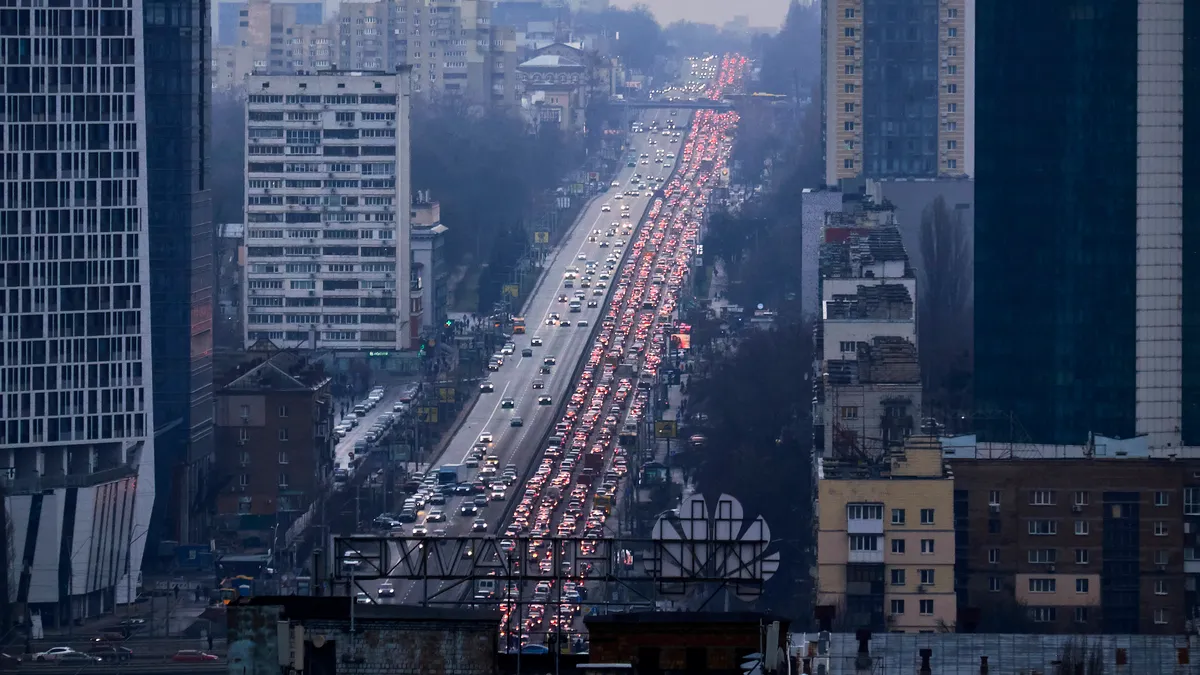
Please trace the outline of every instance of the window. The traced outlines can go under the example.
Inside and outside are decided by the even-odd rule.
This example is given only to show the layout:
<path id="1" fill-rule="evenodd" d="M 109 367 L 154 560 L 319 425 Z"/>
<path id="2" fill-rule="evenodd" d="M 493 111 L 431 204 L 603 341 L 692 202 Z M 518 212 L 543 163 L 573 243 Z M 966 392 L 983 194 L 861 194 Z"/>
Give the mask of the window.
<path id="1" fill-rule="evenodd" d="M 850 535 L 849 540 L 849 546 L 851 551 L 879 551 L 879 541 L 880 537 L 876 535 Z"/>
<path id="2" fill-rule="evenodd" d="M 1160 625 L 1168 623 L 1168 612 L 1164 609 L 1155 609 L 1153 616 L 1154 623 Z"/>
<path id="3" fill-rule="evenodd" d="M 894 509 L 891 510 L 891 524 L 896 525 L 901 525 L 905 524 L 905 520 L 906 514 L 905 509 Z"/>
<path id="4" fill-rule="evenodd" d="M 882 520 L 882 514 L 883 506 L 876 504 L 849 504 L 847 507 L 847 518 L 851 520 Z"/>
<path id="5" fill-rule="evenodd" d="M 1028 523 L 1028 534 L 1033 535 L 1047 536 L 1057 534 L 1057 522 L 1053 520 L 1030 520 Z"/>
<path id="6" fill-rule="evenodd" d="M 238 436 L 239 442 L 244 443 L 248 442 L 249 438 L 249 430 L 246 428 L 239 428 L 238 432 Z"/>
<path id="7" fill-rule="evenodd" d="M 931 508 L 920 510 L 920 522 L 924 525 L 930 525 L 934 524 L 935 518 L 935 510 Z"/>
<path id="8" fill-rule="evenodd" d="M 920 569 L 919 574 L 920 584 L 925 585 L 933 585 L 935 582 L 935 569 Z"/>
<path id="9" fill-rule="evenodd" d="M 1056 579 L 1052 578 L 1030 578 L 1028 581 L 1028 590 L 1032 593 L 1052 593 L 1056 592 Z"/>
<path id="10" fill-rule="evenodd" d="M 951 169 L 957 168 L 957 160 L 955 159 L 949 159 L 948 161 L 947 159 L 947 164 L 948 168 L 953 168 Z"/>
<path id="11" fill-rule="evenodd" d="M 854 131 L 855 127 L 854 121 L 848 120 L 843 123 L 844 131 Z"/>
<path id="12" fill-rule="evenodd" d="M 1057 549 L 1032 549 L 1027 552 L 1027 558 L 1029 563 L 1034 564 L 1055 564 L 1057 561 Z"/>
<path id="13" fill-rule="evenodd" d="M 855 17 L 855 8 L 846 8 L 844 14 L 846 19 L 851 19 Z M 896 613 L 902 613 L 901 611 Z"/>
<path id="14" fill-rule="evenodd" d="M 1074 621 L 1078 623 L 1086 623 L 1088 620 L 1088 607 L 1074 607 Z"/>
<path id="15" fill-rule="evenodd" d="M 947 18 L 957 18 L 958 14 L 957 8 L 948 8 L 947 11 Z"/>
<path id="16" fill-rule="evenodd" d="M 847 64 L 844 68 L 845 74 L 850 75 L 855 74 L 855 64 Z"/>
<path id="17" fill-rule="evenodd" d="M 1078 593 L 1085 594 L 1089 592 L 1089 580 L 1085 578 L 1077 578 L 1075 581 L 1075 592 Z"/>
<path id="18" fill-rule="evenodd" d="M 957 74 L 957 65 L 947 65 L 946 71 L 948 75 L 952 75 Z"/>
<path id="19" fill-rule="evenodd" d="M 891 614 L 895 615 L 904 614 L 904 599 L 893 599 L 890 603 Z"/>
<path id="20" fill-rule="evenodd" d="M 278 486 L 281 488 L 287 488 L 289 484 L 289 478 L 287 473 L 280 473 L 279 478 Z"/>
<path id="21" fill-rule="evenodd" d="M 840 415 L 841 419 L 858 419 L 858 407 L 854 406 L 842 406 L 840 409 Z M 852 161 L 851 159 L 846 161 Z"/>
<path id="22" fill-rule="evenodd" d="M 856 351 L 856 343 L 852 341 L 841 341 L 839 344 L 840 351 L 843 353 L 850 353 Z"/>
<path id="23" fill-rule="evenodd" d="M 946 85 L 947 93 L 953 94 L 957 92 L 957 83 L 951 83 Z"/>
<path id="24" fill-rule="evenodd" d="M 249 416 L 249 405 L 240 405 L 240 415 L 244 422 Z"/>
<path id="25" fill-rule="evenodd" d="M 1075 534 L 1080 536 L 1089 534 L 1090 529 L 1088 521 L 1081 520 L 1077 520 L 1074 524 L 1074 530 Z"/>
<path id="26" fill-rule="evenodd" d="M 287 428 L 280 428 L 278 431 L 278 440 L 283 441 L 288 441 L 289 439 L 288 432 Z"/>
<path id="27" fill-rule="evenodd" d="M 994 490 L 989 492 L 988 502 L 989 506 L 1000 506 L 1001 502 L 1001 491 Z"/>
<path id="28" fill-rule="evenodd" d="M 843 165 L 845 169 L 854 169 L 854 160 L 848 158 L 843 160 Z M 847 408 L 843 408 L 844 412 Z M 857 415 L 855 412 L 855 418 Z M 857 411 L 856 407 L 854 410 Z"/>
<path id="29" fill-rule="evenodd" d="M 951 27 L 947 29 L 947 35 L 952 38 L 957 37 L 957 28 L 953 27 Z"/>
<path id="30" fill-rule="evenodd" d="M 844 111 L 847 113 L 853 113 L 855 110 L 855 103 L 851 102 L 844 103 Z"/>
<path id="31" fill-rule="evenodd" d="M 957 104 L 955 103 L 947 103 L 947 112 L 949 113 L 953 113 L 957 112 Z"/>
<path id="32" fill-rule="evenodd" d="M 845 37 L 854 37 L 855 33 L 854 27 L 846 27 L 844 30 Z"/>
<path id="33" fill-rule="evenodd" d="M 1184 515 L 1200 515 L 1200 487 L 1186 487 L 1184 490 Z"/>
<path id="34" fill-rule="evenodd" d="M 1075 549 L 1075 560 L 1076 564 L 1083 565 L 1089 564 L 1089 551 L 1086 549 Z"/>
<path id="35" fill-rule="evenodd" d="M 288 410 L 286 405 L 281 405 L 278 410 L 278 416 L 281 418 L 286 418 L 288 415 Z"/>
<path id="36" fill-rule="evenodd" d="M 1156 521 L 1154 524 L 1154 535 L 1160 537 L 1164 537 L 1168 535 L 1168 527 L 1166 522 L 1162 521 Z"/>
<path id="37" fill-rule="evenodd" d="M 892 569 L 890 572 L 890 577 L 891 585 L 896 586 L 904 586 L 906 582 L 906 578 L 905 569 Z"/>
<path id="38" fill-rule="evenodd" d="M 1155 580 L 1154 585 L 1154 595 L 1167 595 L 1166 582 L 1165 580 Z"/>
<path id="39" fill-rule="evenodd" d="M 921 554 L 934 554 L 934 539 L 921 539 Z"/>
<path id="40" fill-rule="evenodd" d="M 894 554 L 905 554 L 905 539 L 892 539 L 891 542 L 891 552 Z"/>
<path id="41" fill-rule="evenodd" d="M 1169 493 L 1162 491 L 1156 491 L 1154 494 L 1154 505 L 1157 507 L 1165 507 L 1169 505 Z"/>
<path id="42" fill-rule="evenodd" d="M 240 459 L 239 464 L 244 467 L 249 465 L 251 462 L 251 457 L 249 452 L 244 451 L 240 453 Z"/>
<path id="43" fill-rule="evenodd" d="M 996 548 L 992 548 L 988 550 L 988 560 L 989 564 L 999 564 L 1000 560 L 1000 549 Z"/>
<path id="44" fill-rule="evenodd" d="M 1001 530 L 1001 521 L 997 518 L 989 518 L 988 523 L 988 534 L 1000 534 Z"/>
<path id="45" fill-rule="evenodd" d="M 251 514 L 251 501 L 248 500 L 251 498 L 242 498 L 247 501 L 239 501 L 238 506 L 238 514 L 242 515 Z"/>
<path id="46" fill-rule="evenodd" d="M 1040 506 L 1048 506 L 1056 504 L 1056 495 L 1054 491 L 1040 490 L 1036 490 L 1030 492 L 1030 504 Z"/>
<path id="47" fill-rule="evenodd" d="M 1086 506 L 1089 502 L 1089 493 L 1085 491 L 1075 491 L 1073 497 L 1073 504 L 1076 506 Z"/>
<path id="48" fill-rule="evenodd" d="M 248 486 L 250 482 L 248 474 L 239 474 L 239 485 L 243 487 Z"/>
<path id="49" fill-rule="evenodd" d="M 930 599 L 919 600 L 919 610 L 921 615 L 926 616 L 931 616 L 934 612 L 934 602 Z"/>
<path id="50" fill-rule="evenodd" d="M 289 464 L 289 459 L 288 455 L 286 451 L 280 451 L 278 455 L 278 464 Z"/>
<path id="51" fill-rule="evenodd" d="M 1155 551 L 1155 565 L 1165 565 L 1169 564 L 1170 559 L 1170 555 L 1168 551 L 1164 550 Z"/>
<path id="52" fill-rule="evenodd" d="M 1000 592 L 1002 589 L 1002 582 L 1000 577 L 991 576 L 993 577 L 989 577 L 989 592 Z"/>

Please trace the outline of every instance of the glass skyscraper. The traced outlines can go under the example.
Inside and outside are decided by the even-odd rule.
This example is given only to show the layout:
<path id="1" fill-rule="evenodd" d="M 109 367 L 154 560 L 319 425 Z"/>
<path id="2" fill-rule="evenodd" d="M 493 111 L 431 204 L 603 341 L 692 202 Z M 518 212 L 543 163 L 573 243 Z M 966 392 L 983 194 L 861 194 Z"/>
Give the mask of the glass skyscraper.
<path id="1" fill-rule="evenodd" d="M 1090 433 L 1125 438 L 1145 434 L 1151 447 L 1166 452 L 1183 444 L 1196 445 L 1200 396 L 1200 293 L 1186 291 L 1200 283 L 1197 147 L 1185 154 L 1184 132 L 1200 105 L 1197 95 L 1200 10 L 1185 17 L 1185 0 L 1076 0 L 1069 2 L 1008 1 L 976 4 L 976 106 L 975 361 L 977 425 L 982 441 L 1083 445 Z"/>

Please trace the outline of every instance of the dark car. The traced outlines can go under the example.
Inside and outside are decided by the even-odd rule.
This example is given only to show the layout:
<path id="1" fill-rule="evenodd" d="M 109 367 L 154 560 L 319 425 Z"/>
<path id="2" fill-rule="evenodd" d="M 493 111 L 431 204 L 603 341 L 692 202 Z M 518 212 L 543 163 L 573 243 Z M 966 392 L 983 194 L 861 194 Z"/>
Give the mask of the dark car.
<path id="1" fill-rule="evenodd" d="M 102 645 L 90 648 L 87 652 L 90 655 L 99 658 L 104 661 L 109 662 L 113 661 L 123 663 L 128 661 L 133 658 L 133 652 L 130 648 L 108 645 Z"/>

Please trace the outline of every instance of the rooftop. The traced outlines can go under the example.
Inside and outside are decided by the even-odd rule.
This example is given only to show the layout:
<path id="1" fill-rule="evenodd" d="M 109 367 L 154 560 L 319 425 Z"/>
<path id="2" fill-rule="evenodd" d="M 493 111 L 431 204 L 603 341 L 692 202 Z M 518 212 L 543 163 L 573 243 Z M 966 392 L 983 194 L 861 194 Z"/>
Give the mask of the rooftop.
<path id="1" fill-rule="evenodd" d="M 913 435 L 907 438 L 903 449 L 885 452 L 878 460 L 852 460 L 818 459 L 818 478 L 822 480 L 841 480 L 948 479 L 953 475 L 943 460 L 943 448 L 937 437 Z"/>
<path id="2" fill-rule="evenodd" d="M 241 607 L 281 607 L 284 617 L 293 620 L 350 620 L 353 599 L 349 597 L 337 596 L 318 597 L 289 595 L 285 596 L 258 596 L 241 599 L 229 606 L 235 609 Z M 492 611 L 449 608 L 440 608 L 393 604 L 369 604 L 353 607 L 355 620 L 430 621 L 456 621 L 485 622 L 493 627 L 498 620 L 498 613 Z"/>
<path id="3" fill-rule="evenodd" d="M 519 65 L 520 68 L 559 68 L 576 70 L 585 67 L 580 64 L 558 55 L 550 54 L 543 54 L 524 62 Z"/>
<path id="4" fill-rule="evenodd" d="M 873 285 L 858 285 L 854 295 L 835 294 L 830 301 L 825 303 L 824 320 L 877 320 L 881 321 L 912 320 L 914 316 L 914 303 L 906 285 L 884 283 Z"/>
<path id="5" fill-rule="evenodd" d="M 220 389 L 218 393 L 258 392 L 267 391 L 316 391 L 328 383 L 331 379 L 320 364 L 312 364 L 299 353 L 279 352 L 264 359 L 255 360 L 239 366 L 230 382 Z"/>
<path id="6" fill-rule="evenodd" d="M 921 379 L 918 355 L 916 345 L 904 338 L 891 336 L 875 336 L 870 343 L 860 342 L 857 346 L 856 360 L 834 360 L 827 363 L 827 382 L 832 385 L 905 384 L 919 384 Z"/>
<path id="7" fill-rule="evenodd" d="M 892 225 L 877 227 L 848 226 L 825 229 L 824 243 L 820 247 L 820 269 L 823 276 L 829 278 L 849 278 L 862 277 L 870 271 L 865 268 L 878 263 L 901 262 L 905 264 L 905 277 L 912 276 L 912 270 L 908 268 L 908 259 L 898 227 Z M 844 215 L 832 211 L 827 216 Z"/>

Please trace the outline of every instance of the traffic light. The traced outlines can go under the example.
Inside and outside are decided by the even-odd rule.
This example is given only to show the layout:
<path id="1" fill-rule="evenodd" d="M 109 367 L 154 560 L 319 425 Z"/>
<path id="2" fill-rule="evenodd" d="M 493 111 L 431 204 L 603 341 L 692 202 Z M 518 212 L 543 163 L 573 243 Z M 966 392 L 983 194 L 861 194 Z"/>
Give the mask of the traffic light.
<path id="1" fill-rule="evenodd" d="M 427 353 L 427 349 L 428 343 L 427 339 L 423 338 L 420 340 L 419 355 L 421 357 L 425 357 Z"/>

